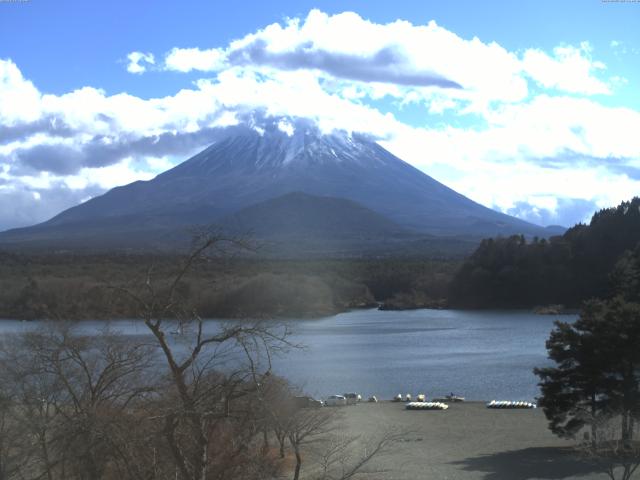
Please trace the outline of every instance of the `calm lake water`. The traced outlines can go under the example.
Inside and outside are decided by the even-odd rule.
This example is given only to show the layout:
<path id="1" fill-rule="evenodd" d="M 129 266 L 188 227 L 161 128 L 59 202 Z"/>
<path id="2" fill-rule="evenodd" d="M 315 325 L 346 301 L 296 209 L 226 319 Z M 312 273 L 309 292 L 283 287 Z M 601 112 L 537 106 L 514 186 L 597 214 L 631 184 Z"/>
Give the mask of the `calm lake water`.
<path id="1" fill-rule="evenodd" d="M 429 397 L 455 392 L 471 400 L 509 399 L 514 400 L 532 400 L 539 395 L 536 378 L 532 372 L 533 367 L 547 365 L 545 342 L 556 318 L 572 322 L 576 316 L 544 316 L 518 311 L 480 311 L 428 310 L 400 311 L 359 310 L 320 319 L 291 321 L 294 342 L 308 346 L 303 350 L 295 350 L 273 362 L 275 373 L 287 377 L 312 395 L 324 398 L 330 394 L 356 391 L 366 396 L 373 394 L 386 400 L 399 393 L 424 393 Z M 109 322 L 116 329 L 130 335 L 146 335 L 144 324 L 128 321 Z M 32 327 L 38 322 L 1 321 L 0 335 Z M 82 331 L 91 332 L 104 327 L 105 322 L 82 322 Z M 216 328 L 218 321 L 210 320 L 207 328 Z"/>

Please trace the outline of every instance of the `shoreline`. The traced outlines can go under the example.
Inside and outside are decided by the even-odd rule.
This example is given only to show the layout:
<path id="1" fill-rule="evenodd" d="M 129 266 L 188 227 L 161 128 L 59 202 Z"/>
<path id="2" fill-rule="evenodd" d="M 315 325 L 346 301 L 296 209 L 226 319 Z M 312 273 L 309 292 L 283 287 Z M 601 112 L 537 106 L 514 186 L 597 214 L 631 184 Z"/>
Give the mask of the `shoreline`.
<path id="1" fill-rule="evenodd" d="M 434 311 L 470 312 L 488 312 L 521 314 L 526 313 L 542 317 L 557 316 L 570 316 L 579 314 L 579 310 L 566 309 L 558 312 L 540 312 L 533 308 L 468 308 L 449 306 L 441 308 L 420 306 L 413 308 L 384 308 L 382 303 L 325 311 L 288 313 L 279 315 L 249 317 L 245 316 L 229 317 L 204 317 L 204 321 L 251 321 L 260 320 L 271 321 L 320 320 L 337 316 L 345 313 L 365 311 L 399 312 Z M 142 319 L 125 316 L 111 316 L 107 318 L 85 317 L 62 319 L 49 318 L 5 317 L 0 315 L 0 323 L 7 321 L 24 322 L 55 321 L 83 322 L 98 321 L 102 322 L 115 321 L 142 321 Z M 177 320 L 173 318 L 166 318 L 170 321 Z"/>

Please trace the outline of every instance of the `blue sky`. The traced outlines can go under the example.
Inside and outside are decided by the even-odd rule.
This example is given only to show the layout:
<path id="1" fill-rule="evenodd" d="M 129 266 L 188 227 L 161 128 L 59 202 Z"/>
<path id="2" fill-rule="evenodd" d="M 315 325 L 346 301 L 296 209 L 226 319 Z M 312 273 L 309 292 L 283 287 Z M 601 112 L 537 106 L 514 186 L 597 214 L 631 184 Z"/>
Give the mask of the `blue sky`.
<path id="1" fill-rule="evenodd" d="M 586 219 L 596 209 L 627 199 L 640 191 L 640 142 L 634 138 L 640 126 L 640 3 L 607 1 L 453 2 L 289 1 L 247 2 L 97 2 L 29 0 L 0 3 L 0 229 L 35 223 L 119 184 L 151 177 L 207 145 L 207 128 L 236 122 L 238 113 L 260 109 L 274 115 L 308 116 L 326 129 L 364 130 L 378 137 L 382 145 L 435 178 L 483 204 L 541 224 L 569 224 Z"/>

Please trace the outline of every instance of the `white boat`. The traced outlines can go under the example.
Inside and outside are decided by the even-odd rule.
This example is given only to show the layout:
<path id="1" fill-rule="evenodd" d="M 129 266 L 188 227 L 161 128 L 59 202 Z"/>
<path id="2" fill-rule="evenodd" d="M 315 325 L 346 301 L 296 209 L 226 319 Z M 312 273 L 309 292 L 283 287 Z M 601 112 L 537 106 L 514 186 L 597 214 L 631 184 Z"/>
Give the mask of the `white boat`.
<path id="1" fill-rule="evenodd" d="M 341 395 L 330 395 L 332 396 L 328 397 L 326 401 L 324 402 L 325 406 L 343 406 L 347 404 L 347 401 L 345 397 Z"/>
<path id="2" fill-rule="evenodd" d="M 354 405 L 360 402 L 362 397 L 361 396 L 361 395 L 354 392 L 350 393 L 344 393 L 342 396 L 345 398 L 348 405 Z"/>

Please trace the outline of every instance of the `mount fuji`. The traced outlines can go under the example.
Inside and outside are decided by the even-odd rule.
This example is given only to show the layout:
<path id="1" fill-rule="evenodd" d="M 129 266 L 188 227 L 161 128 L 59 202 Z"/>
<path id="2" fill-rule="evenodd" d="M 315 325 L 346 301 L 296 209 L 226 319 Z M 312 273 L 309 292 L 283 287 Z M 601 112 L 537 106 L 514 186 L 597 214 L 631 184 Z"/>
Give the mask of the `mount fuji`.
<path id="1" fill-rule="evenodd" d="M 263 238 L 349 239 L 350 248 L 358 249 L 358 239 L 370 245 L 392 239 L 414 242 L 421 238 L 451 237 L 473 239 L 489 236 L 519 234 L 544 237 L 559 233 L 489 209 L 454 191 L 390 153 L 367 136 L 340 131 L 324 134 L 311 122 L 302 119 L 284 125 L 282 119 L 272 119 L 257 127 L 244 124 L 219 129 L 214 135 L 212 145 L 188 160 L 148 181 L 139 181 L 119 187 L 60 213 L 48 221 L 34 226 L 6 231 L 0 234 L 0 245 L 57 249 L 172 249 L 186 238 L 186 232 L 191 226 L 217 224 L 224 229 L 253 231 Z"/>

